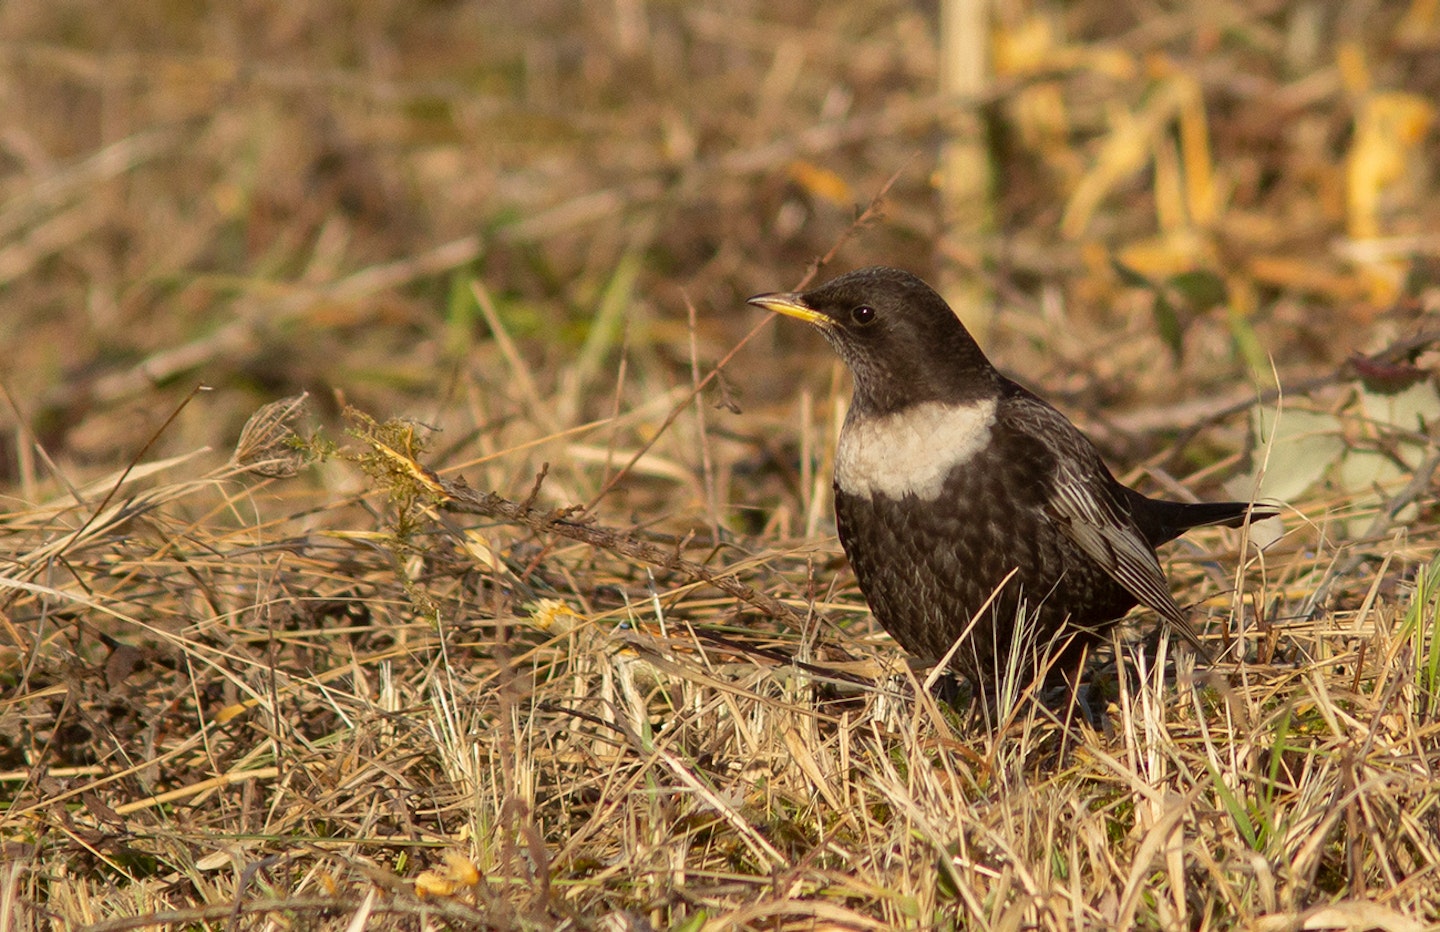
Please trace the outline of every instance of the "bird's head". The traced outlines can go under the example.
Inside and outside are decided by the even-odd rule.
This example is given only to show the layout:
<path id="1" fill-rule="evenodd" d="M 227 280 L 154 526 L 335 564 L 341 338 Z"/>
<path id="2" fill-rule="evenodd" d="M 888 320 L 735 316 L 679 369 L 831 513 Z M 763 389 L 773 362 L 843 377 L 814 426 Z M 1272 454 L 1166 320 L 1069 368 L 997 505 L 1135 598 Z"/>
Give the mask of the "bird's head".
<path id="1" fill-rule="evenodd" d="M 818 328 L 853 373 L 856 389 L 853 404 L 867 413 L 882 414 L 925 401 L 961 402 L 989 397 L 998 390 L 999 375 L 946 302 L 921 279 L 903 270 L 874 266 L 848 273 L 805 293 L 771 293 L 750 298 L 748 303 L 806 321 Z"/>

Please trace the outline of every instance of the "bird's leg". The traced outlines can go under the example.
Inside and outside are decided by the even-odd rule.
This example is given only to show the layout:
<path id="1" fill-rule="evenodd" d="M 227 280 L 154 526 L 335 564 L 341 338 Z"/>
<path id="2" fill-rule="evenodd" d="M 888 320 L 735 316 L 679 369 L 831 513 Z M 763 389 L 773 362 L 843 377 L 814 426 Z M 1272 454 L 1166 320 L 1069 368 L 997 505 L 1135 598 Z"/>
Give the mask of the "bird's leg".
<path id="1" fill-rule="evenodd" d="M 1068 755 L 1076 709 L 1081 703 L 1082 676 L 1089 654 L 1090 645 L 1087 640 L 1075 651 L 1066 651 L 1067 656 L 1062 657 L 1060 674 L 1065 684 L 1065 709 L 1062 721 L 1061 752 L 1060 759 L 1064 760 Z M 1085 719 L 1089 722 L 1089 715 L 1085 713 Z"/>

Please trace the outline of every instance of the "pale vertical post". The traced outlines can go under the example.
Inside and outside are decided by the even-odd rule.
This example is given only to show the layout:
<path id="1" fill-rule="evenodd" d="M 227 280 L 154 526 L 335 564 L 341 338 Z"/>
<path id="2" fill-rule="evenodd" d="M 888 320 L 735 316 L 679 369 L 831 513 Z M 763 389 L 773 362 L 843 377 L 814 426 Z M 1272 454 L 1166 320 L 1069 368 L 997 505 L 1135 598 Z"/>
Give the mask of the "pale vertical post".
<path id="1" fill-rule="evenodd" d="M 988 90 L 990 67 L 990 0 L 941 0 L 939 85 L 947 107 L 955 108 L 946 121 L 948 131 L 941 145 L 937 177 L 942 224 L 940 290 L 962 321 L 983 339 L 988 326 L 989 291 L 982 276 L 987 238 L 993 230 L 992 172 L 989 160 L 989 142 L 979 107 Z"/>

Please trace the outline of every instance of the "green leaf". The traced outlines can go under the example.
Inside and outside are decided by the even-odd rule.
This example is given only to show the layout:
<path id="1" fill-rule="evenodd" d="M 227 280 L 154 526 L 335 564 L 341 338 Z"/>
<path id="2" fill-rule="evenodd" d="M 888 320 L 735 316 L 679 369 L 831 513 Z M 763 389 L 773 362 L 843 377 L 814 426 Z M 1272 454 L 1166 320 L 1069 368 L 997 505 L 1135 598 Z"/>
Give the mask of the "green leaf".
<path id="1" fill-rule="evenodd" d="M 1431 380 L 1426 379 L 1397 392 L 1364 391 L 1360 398 L 1362 408 L 1367 417 L 1376 422 L 1392 426 L 1402 431 L 1427 434 L 1430 425 L 1440 422 L 1440 394 Z M 1400 457 L 1412 466 L 1417 465 L 1425 452 L 1419 443 L 1403 444 L 1407 449 L 1400 451 Z"/>
<path id="2" fill-rule="evenodd" d="M 1124 284 L 1131 287 L 1138 287 L 1157 292 L 1159 291 L 1158 286 L 1142 274 L 1126 265 L 1117 259 L 1111 258 L 1111 266 Z"/>
<path id="3" fill-rule="evenodd" d="M 1168 285 L 1181 296 L 1193 311 L 1202 311 L 1227 303 L 1228 293 L 1224 280 L 1217 274 L 1208 270 L 1191 270 L 1174 275 L 1168 281 Z"/>
<path id="4" fill-rule="evenodd" d="M 1252 470 L 1227 482 L 1228 492 L 1238 497 L 1248 497 L 1253 494 L 1261 498 L 1293 501 L 1324 476 L 1344 455 L 1346 448 L 1339 419 L 1330 414 L 1299 409 L 1273 409 L 1256 406 L 1252 411 L 1252 427 L 1257 443 Z"/>
<path id="5" fill-rule="evenodd" d="M 1183 326 L 1175 309 L 1162 293 L 1157 293 L 1153 307 L 1153 312 L 1158 333 L 1177 361 L 1181 358 L 1183 347 Z"/>
<path id="6" fill-rule="evenodd" d="M 476 321 L 480 314 L 472 290 L 473 276 L 469 271 L 461 270 L 452 274 L 445 312 L 445 329 L 444 340 L 446 353 L 453 357 L 468 354 L 474 347 Z"/>
<path id="7" fill-rule="evenodd" d="M 1252 851 L 1258 849 L 1258 838 L 1256 829 L 1245 807 L 1225 783 L 1223 778 L 1213 763 L 1206 760 L 1206 766 L 1211 778 L 1211 783 L 1224 808 L 1231 818 L 1237 830 Z"/>
<path id="8" fill-rule="evenodd" d="M 1232 339 L 1239 354 L 1246 362 L 1256 379 L 1268 384 L 1273 382 L 1274 376 L 1269 359 L 1257 334 L 1247 318 L 1232 307 L 1227 315 L 1227 321 Z"/>
<path id="9" fill-rule="evenodd" d="M 708 912 L 700 908 L 672 927 L 672 932 L 697 932 L 705 926 L 708 920 Z"/>

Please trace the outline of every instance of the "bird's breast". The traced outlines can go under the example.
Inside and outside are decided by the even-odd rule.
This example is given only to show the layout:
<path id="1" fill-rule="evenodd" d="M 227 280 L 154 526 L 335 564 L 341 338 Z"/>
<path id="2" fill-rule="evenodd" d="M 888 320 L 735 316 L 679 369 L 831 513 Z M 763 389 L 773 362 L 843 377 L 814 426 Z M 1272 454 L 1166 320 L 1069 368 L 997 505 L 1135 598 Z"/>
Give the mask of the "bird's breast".
<path id="1" fill-rule="evenodd" d="M 883 416 L 848 417 L 841 434 L 836 455 L 835 482 L 844 493 L 871 498 L 879 494 L 897 500 L 909 495 L 928 502 L 939 498 L 950 471 L 975 457 L 990 443 L 997 402 L 994 398 L 962 403 L 923 402 Z"/>

